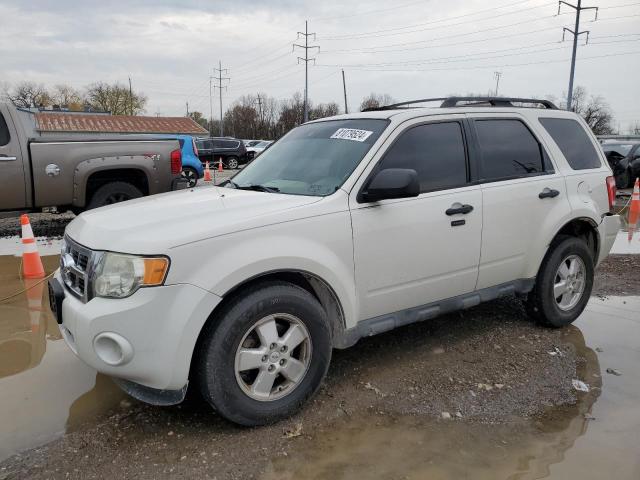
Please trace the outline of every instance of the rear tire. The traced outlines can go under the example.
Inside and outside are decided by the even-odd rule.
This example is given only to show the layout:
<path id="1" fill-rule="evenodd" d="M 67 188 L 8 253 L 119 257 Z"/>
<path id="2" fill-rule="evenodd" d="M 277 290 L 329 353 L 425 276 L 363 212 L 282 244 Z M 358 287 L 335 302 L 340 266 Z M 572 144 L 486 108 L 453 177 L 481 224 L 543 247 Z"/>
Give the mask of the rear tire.
<path id="1" fill-rule="evenodd" d="M 198 174 L 197 170 L 191 167 L 183 167 L 182 172 L 182 177 L 185 178 L 188 182 L 188 188 L 192 188 L 196 186 L 198 181 Z"/>
<path id="2" fill-rule="evenodd" d="M 227 160 L 227 167 L 230 169 L 237 169 L 239 164 L 238 159 L 237 157 L 228 157 Z"/>
<path id="3" fill-rule="evenodd" d="M 87 210 L 113 204 L 132 199 L 138 198 L 143 196 L 143 193 L 137 188 L 130 183 L 117 181 L 108 183 L 98 188 L 92 196 L 90 201 L 86 208 Z"/>
<path id="4" fill-rule="evenodd" d="M 594 273 L 594 262 L 593 255 L 585 241 L 577 237 L 561 236 L 552 243 L 541 265 L 533 290 L 528 294 L 526 305 L 529 316 L 542 325 L 550 327 L 562 327 L 570 324 L 582 313 L 588 301 L 593 287 Z"/>
<path id="5" fill-rule="evenodd" d="M 257 284 L 242 296 L 234 299 L 205 327 L 196 358 L 196 374 L 203 398 L 224 418 L 244 426 L 254 426 L 272 423 L 292 415 L 317 391 L 328 369 L 332 348 L 330 331 L 325 311 L 315 298 L 307 291 L 295 285 L 283 282 Z"/>

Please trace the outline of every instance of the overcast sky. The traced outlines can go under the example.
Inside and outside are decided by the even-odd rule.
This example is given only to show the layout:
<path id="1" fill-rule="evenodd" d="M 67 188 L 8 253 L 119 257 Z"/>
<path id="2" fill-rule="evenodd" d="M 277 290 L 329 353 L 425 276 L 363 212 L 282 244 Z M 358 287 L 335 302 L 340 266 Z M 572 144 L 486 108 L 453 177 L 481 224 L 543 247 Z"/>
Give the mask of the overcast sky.
<path id="1" fill-rule="evenodd" d="M 568 84 L 571 52 L 570 34 L 562 43 L 562 26 L 574 28 L 574 11 L 564 5 L 559 16 L 557 2 L 541 0 L 353 1 L 319 0 L 153 1 L 0 0 L 2 35 L 0 43 L 0 82 L 34 81 L 46 84 L 67 83 L 79 88 L 96 81 L 127 83 L 130 75 L 135 89 L 148 95 L 147 114 L 184 115 L 187 100 L 191 109 L 209 115 L 209 77 L 220 60 L 230 80 L 222 98 L 225 106 L 243 94 L 261 92 L 282 99 L 304 89 L 304 66 L 295 59 L 305 51 L 292 52 L 292 43 L 305 42 L 295 34 L 309 21 L 309 31 L 318 34 L 308 40 L 321 51 L 310 51 L 316 58 L 316 65 L 309 64 L 310 99 L 316 102 L 337 101 L 343 109 L 341 67 L 346 73 L 349 107 L 354 110 L 369 92 L 387 93 L 397 100 L 442 96 L 454 93 L 486 93 L 495 88 L 494 72 L 501 72 L 499 94 L 514 96 L 565 96 Z M 575 83 L 607 99 L 623 131 L 640 118 L 640 0 L 584 0 L 584 6 L 599 5 L 598 20 L 594 22 L 594 11 L 583 11 L 580 30 L 590 30 L 589 44 L 582 34 L 578 54 Z M 217 94 L 214 98 L 214 118 L 219 116 Z"/>

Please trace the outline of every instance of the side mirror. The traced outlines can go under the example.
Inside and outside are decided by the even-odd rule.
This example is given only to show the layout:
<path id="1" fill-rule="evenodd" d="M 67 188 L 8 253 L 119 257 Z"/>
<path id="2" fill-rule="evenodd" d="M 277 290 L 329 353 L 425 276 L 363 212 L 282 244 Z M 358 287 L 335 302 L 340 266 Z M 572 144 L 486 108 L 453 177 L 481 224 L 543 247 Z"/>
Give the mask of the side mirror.
<path id="1" fill-rule="evenodd" d="M 412 169 L 389 168 L 381 170 L 373 177 L 364 190 L 360 193 L 359 200 L 366 202 L 372 202 L 387 199 L 415 197 L 419 195 L 420 191 L 420 186 L 416 171 Z"/>

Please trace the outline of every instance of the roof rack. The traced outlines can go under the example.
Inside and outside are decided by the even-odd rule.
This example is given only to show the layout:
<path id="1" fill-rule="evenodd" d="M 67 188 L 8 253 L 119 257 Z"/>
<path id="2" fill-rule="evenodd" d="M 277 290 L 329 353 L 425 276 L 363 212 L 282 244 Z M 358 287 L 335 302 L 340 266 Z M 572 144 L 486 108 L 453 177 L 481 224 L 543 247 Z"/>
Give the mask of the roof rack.
<path id="1" fill-rule="evenodd" d="M 388 110 L 402 108 L 411 108 L 410 105 L 429 102 L 442 102 L 439 108 L 448 108 L 462 106 L 481 106 L 504 107 L 515 107 L 514 103 L 529 104 L 532 106 L 538 105 L 546 109 L 558 109 L 558 107 L 550 101 L 539 99 L 518 98 L 504 97 L 493 97 L 489 96 L 485 97 L 477 96 L 461 97 L 451 96 L 453 97 L 433 98 L 414 100 L 365 109 L 364 111 L 369 111 Z"/>

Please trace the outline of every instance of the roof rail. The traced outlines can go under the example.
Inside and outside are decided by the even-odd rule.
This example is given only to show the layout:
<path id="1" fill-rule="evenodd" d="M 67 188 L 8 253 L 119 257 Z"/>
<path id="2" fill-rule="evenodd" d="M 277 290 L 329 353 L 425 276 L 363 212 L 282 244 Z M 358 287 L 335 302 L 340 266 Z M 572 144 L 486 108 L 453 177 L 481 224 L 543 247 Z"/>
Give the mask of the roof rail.
<path id="1" fill-rule="evenodd" d="M 514 103 L 538 105 L 546 109 L 558 109 L 556 105 L 547 100 L 522 98 L 482 96 L 459 97 L 453 96 L 452 97 L 432 98 L 414 100 L 365 109 L 364 111 L 389 110 L 408 107 L 415 104 L 430 102 L 441 102 L 440 108 L 448 108 L 462 106 L 481 106 L 504 107 L 515 107 Z"/>

